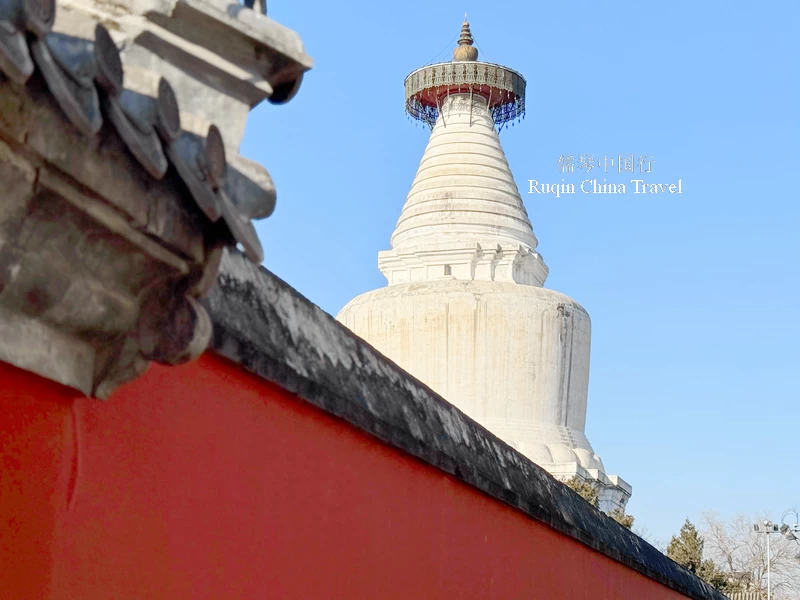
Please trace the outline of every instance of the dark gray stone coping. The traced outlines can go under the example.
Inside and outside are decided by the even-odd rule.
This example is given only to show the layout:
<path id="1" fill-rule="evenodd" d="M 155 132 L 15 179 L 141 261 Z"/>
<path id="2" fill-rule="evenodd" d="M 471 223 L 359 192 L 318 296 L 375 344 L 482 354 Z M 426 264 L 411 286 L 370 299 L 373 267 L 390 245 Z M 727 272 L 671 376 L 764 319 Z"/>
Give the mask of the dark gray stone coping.
<path id="1" fill-rule="evenodd" d="M 689 597 L 699 600 L 724 599 L 724 595 L 662 554 L 657 549 L 587 503 L 582 498 L 422 384 L 266 269 L 254 265 L 233 251 L 224 256 L 217 285 L 204 302 L 215 326 L 211 347 L 221 355 L 387 443 L 451 475 L 593 549 Z"/>

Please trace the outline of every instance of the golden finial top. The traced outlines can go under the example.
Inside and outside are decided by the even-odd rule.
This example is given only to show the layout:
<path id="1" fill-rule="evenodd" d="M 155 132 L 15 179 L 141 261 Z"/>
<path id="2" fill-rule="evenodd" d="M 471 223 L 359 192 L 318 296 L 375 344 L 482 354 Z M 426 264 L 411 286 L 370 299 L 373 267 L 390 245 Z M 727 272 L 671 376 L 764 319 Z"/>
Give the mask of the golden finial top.
<path id="1" fill-rule="evenodd" d="M 463 24 L 462 24 L 460 36 L 458 40 L 458 45 L 453 51 L 453 61 L 477 61 L 478 57 L 478 50 L 473 45 L 473 40 L 469 23 L 466 18 L 466 13 Z"/>

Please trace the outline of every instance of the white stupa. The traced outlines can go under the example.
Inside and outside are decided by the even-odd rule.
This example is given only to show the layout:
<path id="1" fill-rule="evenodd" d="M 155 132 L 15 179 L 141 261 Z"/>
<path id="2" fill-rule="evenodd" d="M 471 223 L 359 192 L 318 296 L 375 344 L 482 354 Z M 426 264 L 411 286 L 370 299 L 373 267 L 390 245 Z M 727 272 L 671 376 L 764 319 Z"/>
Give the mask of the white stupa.
<path id="1" fill-rule="evenodd" d="M 590 349 L 590 318 L 583 308 L 565 295 L 542 287 L 549 271 L 536 249 L 538 243 L 502 148 L 496 128 L 524 114 L 525 79 L 511 69 L 479 61 L 466 19 L 452 62 L 431 65 L 413 72 L 406 80 L 406 108 L 411 115 L 432 125 L 431 136 L 387 251 L 379 252 L 379 266 L 389 286 L 358 296 L 341 310 L 338 320 L 478 422 L 563 481 L 576 475 L 597 485 L 603 511 L 626 506 L 632 488 L 619 477 L 606 475 L 604 465 L 585 436 Z"/>

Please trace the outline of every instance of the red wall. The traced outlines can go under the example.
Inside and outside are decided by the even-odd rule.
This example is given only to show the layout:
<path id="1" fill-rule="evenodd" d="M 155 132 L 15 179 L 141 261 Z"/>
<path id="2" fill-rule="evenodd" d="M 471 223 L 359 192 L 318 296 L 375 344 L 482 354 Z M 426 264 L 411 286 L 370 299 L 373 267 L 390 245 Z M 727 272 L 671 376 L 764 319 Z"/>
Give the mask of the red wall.
<path id="1" fill-rule="evenodd" d="M 119 390 L 107 403 L 86 398 L 0 362 L 0 598 L 116 599 L 395 598 L 515 598 L 670 599 L 682 596 L 427 465 L 405 455 L 210 353 L 194 364 L 178 368 L 154 367 L 141 379 Z"/>

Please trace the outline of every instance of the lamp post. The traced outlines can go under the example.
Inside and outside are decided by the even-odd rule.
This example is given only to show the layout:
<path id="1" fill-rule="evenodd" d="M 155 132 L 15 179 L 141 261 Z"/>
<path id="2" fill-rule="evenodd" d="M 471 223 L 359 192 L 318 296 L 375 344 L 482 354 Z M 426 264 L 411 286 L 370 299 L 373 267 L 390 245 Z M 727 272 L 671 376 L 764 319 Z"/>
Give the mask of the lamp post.
<path id="1" fill-rule="evenodd" d="M 798 521 L 798 512 L 791 510 L 787 510 L 782 514 L 780 527 L 769 520 L 754 524 L 754 531 L 757 533 L 764 533 L 767 537 L 766 553 L 767 557 L 767 600 L 771 600 L 771 563 L 770 540 L 770 534 L 780 534 L 789 540 L 797 540 L 800 535 L 800 524 Z M 789 515 L 794 515 L 794 523 L 787 524 L 786 520 Z"/>
<path id="2" fill-rule="evenodd" d="M 757 523 L 753 525 L 755 533 L 762 533 L 766 534 L 767 538 L 766 554 L 767 558 L 767 600 L 771 600 L 770 561 L 771 557 L 770 548 L 770 534 L 779 533 L 779 528 L 772 521 L 766 520 L 761 523 Z"/>

